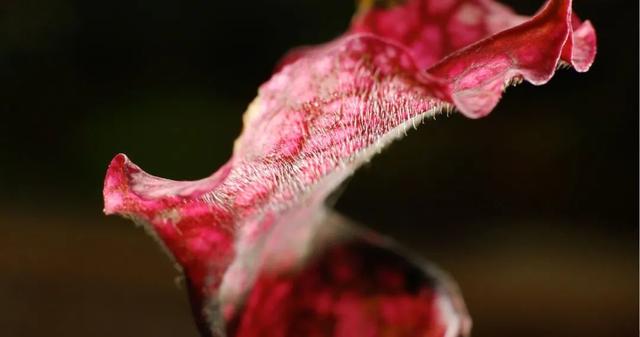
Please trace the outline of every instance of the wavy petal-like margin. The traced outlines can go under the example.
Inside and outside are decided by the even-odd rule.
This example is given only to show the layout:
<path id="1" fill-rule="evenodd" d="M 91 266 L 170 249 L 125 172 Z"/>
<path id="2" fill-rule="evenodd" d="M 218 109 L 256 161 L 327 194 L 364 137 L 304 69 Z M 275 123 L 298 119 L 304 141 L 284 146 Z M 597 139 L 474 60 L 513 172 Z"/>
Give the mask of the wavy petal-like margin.
<path id="1" fill-rule="evenodd" d="M 530 20 L 485 39 L 452 54 L 427 70 L 431 74 L 447 82 L 451 100 L 462 113 L 471 118 L 483 117 L 491 112 L 501 97 L 505 86 L 523 79 L 535 85 L 545 84 L 552 78 L 556 70 L 563 62 L 572 66 L 579 72 L 586 72 L 594 62 L 596 51 L 596 39 L 595 32 L 589 21 L 582 23 L 572 14 L 571 0 L 558 0 L 549 2 Z"/>

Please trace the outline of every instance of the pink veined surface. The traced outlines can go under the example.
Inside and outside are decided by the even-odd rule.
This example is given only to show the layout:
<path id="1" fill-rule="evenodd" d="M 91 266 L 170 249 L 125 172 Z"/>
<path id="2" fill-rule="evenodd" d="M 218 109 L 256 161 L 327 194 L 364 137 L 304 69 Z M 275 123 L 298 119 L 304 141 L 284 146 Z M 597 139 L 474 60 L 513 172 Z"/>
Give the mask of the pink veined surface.
<path id="1" fill-rule="evenodd" d="M 198 181 L 172 181 L 147 174 L 122 154 L 115 157 L 109 167 L 104 185 L 105 213 L 124 215 L 144 224 L 167 250 L 188 277 L 197 303 L 218 300 L 229 307 L 227 317 L 235 316 L 236 305 L 259 276 L 256 269 L 265 267 L 287 270 L 299 265 L 305 246 L 290 243 L 282 258 L 278 245 L 311 234 L 314 223 L 322 223 L 325 213 L 324 198 L 349 175 L 393 139 L 401 137 L 407 128 L 416 126 L 425 118 L 453 108 L 472 118 L 486 116 L 498 102 L 506 85 L 523 79 L 537 85 L 547 83 L 560 64 L 568 64 L 578 71 L 587 71 L 594 60 L 596 49 L 595 31 L 588 21 L 582 22 L 573 14 L 570 0 L 550 0 L 532 17 L 518 16 L 509 9 L 492 1 L 476 0 L 441 1 L 411 0 L 390 8 L 363 8 L 355 16 L 350 29 L 342 36 L 324 45 L 296 49 L 285 57 L 270 80 L 263 84 L 244 116 L 244 130 L 235 143 L 232 158 L 212 176 Z M 291 234 L 285 239 L 279 227 L 287 228 Z"/>

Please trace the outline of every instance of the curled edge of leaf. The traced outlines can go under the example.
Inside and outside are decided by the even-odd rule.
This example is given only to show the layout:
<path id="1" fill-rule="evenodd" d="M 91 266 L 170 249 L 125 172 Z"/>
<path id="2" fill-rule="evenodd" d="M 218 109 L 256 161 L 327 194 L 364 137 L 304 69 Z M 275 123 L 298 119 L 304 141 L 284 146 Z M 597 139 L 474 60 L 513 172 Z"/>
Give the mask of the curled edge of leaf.
<path id="1" fill-rule="evenodd" d="M 596 51 L 596 38 L 595 31 L 589 21 L 582 22 L 572 13 L 571 0 L 554 0 L 548 2 L 532 19 L 471 45 L 448 56 L 427 70 L 430 74 L 447 82 L 451 101 L 466 117 L 475 118 L 486 116 L 498 103 L 506 86 L 519 83 L 523 79 L 535 85 L 543 85 L 552 78 L 556 70 L 564 64 L 572 66 L 579 72 L 587 72 L 594 62 Z"/>

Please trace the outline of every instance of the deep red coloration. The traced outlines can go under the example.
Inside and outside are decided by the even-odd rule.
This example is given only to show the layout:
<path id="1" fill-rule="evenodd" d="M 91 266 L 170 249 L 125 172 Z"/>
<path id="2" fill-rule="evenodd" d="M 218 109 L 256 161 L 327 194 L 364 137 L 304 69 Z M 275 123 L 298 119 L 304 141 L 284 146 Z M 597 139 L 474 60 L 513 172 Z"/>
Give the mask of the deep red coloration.
<path id="1" fill-rule="evenodd" d="M 388 9 L 375 9 L 365 10 L 355 17 L 350 32 L 359 33 L 371 33 L 401 43 L 410 51 L 420 69 L 427 69 L 451 53 L 493 34 L 512 27 L 526 21 L 526 17 L 516 15 L 508 8 L 492 1 L 475 1 L 446 0 L 442 1 L 408 1 L 404 4 Z"/>
<path id="2" fill-rule="evenodd" d="M 424 272 L 393 251 L 372 244 L 360 239 L 331 246 L 319 252 L 301 269 L 282 274 L 266 273 L 257 278 L 240 316 L 231 320 L 229 332 L 234 336 L 244 337 L 293 336 L 321 337 L 326 336 L 345 337 L 360 336 L 408 337 L 419 336 L 444 336 L 448 326 L 441 320 L 435 291 L 436 281 L 425 276 Z"/>
<path id="3" fill-rule="evenodd" d="M 379 269 L 385 284 L 370 283 L 363 274 L 356 273 L 358 286 L 370 284 L 366 293 L 359 287 L 345 288 L 341 276 L 348 278 L 352 269 L 363 267 L 361 251 L 341 270 L 339 260 L 330 253 L 344 243 L 345 236 L 357 241 L 368 235 L 346 226 L 330 225 L 325 199 L 344 179 L 393 139 L 401 137 L 406 129 L 439 112 L 454 107 L 470 118 L 485 116 L 496 105 L 506 84 L 523 79 L 537 85 L 548 81 L 562 61 L 581 72 L 589 69 L 595 55 L 595 32 L 588 21 L 582 22 L 572 13 L 570 0 L 551 0 L 532 18 L 515 15 L 509 9 L 488 0 L 411 0 L 389 8 L 361 7 L 347 33 L 327 44 L 299 49 L 286 56 L 271 79 L 260 87 L 258 95 L 244 116 L 244 131 L 236 142 L 231 160 L 212 176 L 195 182 L 173 181 L 148 175 L 121 154 L 111 162 L 104 186 L 105 212 L 123 214 L 147 226 L 187 275 L 196 307 L 205 306 L 202 317 L 213 335 L 221 335 L 228 324 L 232 336 L 254 336 L 260 329 L 271 329 L 270 335 L 286 337 L 300 335 L 299 327 L 308 336 L 344 336 L 365 323 L 373 327 L 370 336 L 404 336 L 413 331 L 422 336 L 451 336 L 468 332 L 469 325 L 464 306 L 451 284 L 429 270 L 420 271 L 431 282 L 423 283 L 420 291 L 408 290 L 403 282 L 406 274 L 383 264 L 371 266 Z M 331 269 L 331 278 L 318 279 L 332 263 L 339 269 Z M 272 312 L 279 311 L 286 319 L 279 321 L 272 316 Z M 387 296 L 387 287 L 398 286 L 393 296 Z M 384 332 L 386 322 L 395 327 L 393 332 Z M 331 298 L 321 298 L 323 292 L 331 292 Z M 304 310 L 315 310 L 309 319 Z"/>

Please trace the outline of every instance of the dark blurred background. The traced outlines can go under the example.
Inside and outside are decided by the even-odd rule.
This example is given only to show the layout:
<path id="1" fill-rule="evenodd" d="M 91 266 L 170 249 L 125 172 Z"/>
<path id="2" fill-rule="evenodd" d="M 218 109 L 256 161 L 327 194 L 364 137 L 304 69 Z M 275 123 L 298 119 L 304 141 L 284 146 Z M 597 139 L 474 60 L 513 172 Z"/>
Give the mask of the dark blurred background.
<path id="1" fill-rule="evenodd" d="M 58 0 L 5 0 L 0 3 L 0 227 L 0 336 L 196 336 L 183 288 L 174 282 L 177 272 L 151 239 L 125 219 L 102 216 L 101 182 L 108 162 L 118 152 L 125 152 L 150 173 L 176 179 L 196 179 L 210 174 L 229 158 L 233 140 L 240 131 L 242 113 L 280 56 L 292 46 L 326 41 L 345 30 L 355 6 L 350 0 L 221 1 L 131 0 L 87 1 Z M 526 84 L 509 90 L 496 110 L 488 117 L 474 122 L 457 115 L 430 121 L 393 146 L 356 174 L 337 206 L 341 212 L 396 239 L 450 272 L 459 282 L 475 322 L 473 336 L 579 336 L 583 337 L 638 336 L 638 1 L 577 0 L 573 6 L 582 17 L 591 19 L 598 31 L 599 53 L 591 72 L 560 71 L 550 83 L 539 88 Z M 544 1 L 507 1 L 521 13 L 532 14 Z"/>

